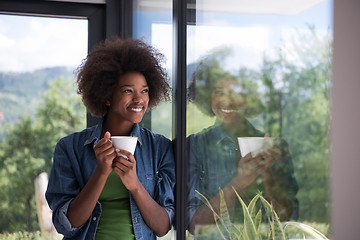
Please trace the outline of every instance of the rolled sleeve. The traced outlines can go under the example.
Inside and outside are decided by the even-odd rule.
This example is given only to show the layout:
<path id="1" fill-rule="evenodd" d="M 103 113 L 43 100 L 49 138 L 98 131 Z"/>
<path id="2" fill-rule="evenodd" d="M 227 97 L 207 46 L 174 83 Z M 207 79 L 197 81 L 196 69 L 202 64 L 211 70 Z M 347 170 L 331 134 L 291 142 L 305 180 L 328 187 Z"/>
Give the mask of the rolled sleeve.
<path id="1" fill-rule="evenodd" d="M 67 213 L 70 202 L 71 204 L 72 199 L 68 201 L 63 205 L 64 206 L 60 208 L 58 212 L 59 216 L 58 215 L 59 223 L 65 230 L 66 231 L 70 232 L 75 231 L 81 228 L 76 228 L 72 227 L 72 226 L 68 218 L 67 217 Z"/>
<path id="2" fill-rule="evenodd" d="M 169 217 L 170 226 L 172 226 L 174 217 L 175 215 L 175 210 L 174 206 L 170 206 L 168 207 L 164 207 L 164 208 L 167 213 Z"/>
<path id="3" fill-rule="evenodd" d="M 158 188 L 157 201 L 160 205 L 164 207 L 169 216 L 170 224 L 171 227 L 174 217 L 175 213 L 174 202 L 175 172 L 175 164 L 173 156 L 172 146 L 170 141 L 166 141 L 167 147 L 164 153 L 158 173 L 161 180 L 158 184 L 159 184 Z M 166 146 L 164 142 L 161 146 Z"/>

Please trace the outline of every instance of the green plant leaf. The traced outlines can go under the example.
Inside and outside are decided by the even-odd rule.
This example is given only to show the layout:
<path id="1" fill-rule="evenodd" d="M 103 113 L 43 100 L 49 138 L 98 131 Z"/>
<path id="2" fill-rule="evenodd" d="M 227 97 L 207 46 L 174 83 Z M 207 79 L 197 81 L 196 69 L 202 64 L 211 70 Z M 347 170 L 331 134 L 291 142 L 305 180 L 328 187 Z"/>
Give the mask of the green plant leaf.
<path id="1" fill-rule="evenodd" d="M 226 233 L 222 230 L 225 228 L 225 224 L 223 220 L 216 212 L 213 208 L 211 204 L 207 198 L 202 194 L 199 191 L 195 190 L 196 196 L 207 206 L 208 206 L 213 213 L 215 222 L 217 227 L 219 231 L 219 232 L 224 240 L 226 240 L 229 238 L 225 236 L 228 236 L 229 234 L 230 233 Z M 219 223 L 220 221 L 220 225 Z"/>
<path id="2" fill-rule="evenodd" d="M 262 217 L 262 213 L 261 209 L 259 209 L 255 217 L 255 218 L 254 222 L 255 226 L 257 232 L 260 233 L 260 228 Z"/>
<path id="3" fill-rule="evenodd" d="M 328 240 L 328 239 L 324 234 L 312 227 L 306 224 L 297 222 L 286 222 L 284 228 L 285 231 L 289 226 L 291 226 L 295 227 L 301 230 L 306 233 L 307 233 L 313 237 L 318 240 Z"/>
<path id="4" fill-rule="evenodd" d="M 260 238 L 261 233 L 259 228 L 261 223 L 262 217 L 262 213 L 261 209 L 257 209 L 259 210 L 256 212 L 257 208 L 256 205 L 259 199 L 259 197 L 261 194 L 262 193 L 258 193 L 250 202 L 248 206 L 249 212 L 251 216 L 252 219 L 254 219 L 254 225 L 255 223 L 256 232 L 258 233 L 258 237 L 260 240 L 261 236 Z"/>
<path id="5" fill-rule="evenodd" d="M 220 217 L 223 221 L 225 230 L 227 231 L 230 237 L 230 239 L 233 239 L 234 237 L 232 233 L 232 225 L 229 214 L 227 206 L 224 198 L 224 194 L 221 188 L 219 189 L 220 203 Z"/>
<path id="6" fill-rule="evenodd" d="M 253 220 L 255 218 L 255 214 L 257 214 L 256 211 L 256 204 L 260 196 L 260 194 L 256 194 L 258 195 L 254 195 L 256 196 L 254 197 L 253 198 L 250 202 L 248 206 L 249 212 Z"/>
<path id="7" fill-rule="evenodd" d="M 286 240 L 286 238 L 284 230 L 279 218 L 275 211 L 273 207 L 263 196 L 259 195 L 259 197 L 265 209 L 268 219 L 270 226 L 271 236 L 272 234 L 272 239 L 282 239 Z"/>
<path id="8" fill-rule="evenodd" d="M 241 237 L 242 235 L 241 228 L 236 226 L 235 224 L 232 224 L 232 228 L 233 238 L 236 239 L 242 239 Z"/>
<path id="9" fill-rule="evenodd" d="M 254 222 L 253 221 L 249 212 L 248 208 L 242 199 L 234 188 L 233 188 L 236 194 L 236 195 L 240 202 L 242 206 L 244 215 L 244 231 L 245 239 L 253 240 L 257 239 L 257 234 Z"/>

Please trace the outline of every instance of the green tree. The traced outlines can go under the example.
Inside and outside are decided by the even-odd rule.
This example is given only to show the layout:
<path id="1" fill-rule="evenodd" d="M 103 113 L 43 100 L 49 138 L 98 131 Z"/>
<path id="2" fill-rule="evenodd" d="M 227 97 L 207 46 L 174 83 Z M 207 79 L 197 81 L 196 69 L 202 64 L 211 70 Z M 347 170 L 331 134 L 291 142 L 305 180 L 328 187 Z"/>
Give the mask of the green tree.
<path id="1" fill-rule="evenodd" d="M 38 136 L 37 143 L 39 148 L 38 150 L 42 155 L 41 157 L 45 159 L 46 167 L 46 171 L 49 171 L 52 164 L 52 157 L 55 144 L 61 138 L 77 130 L 83 129 L 86 125 L 86 110 L 80 99 L 80 96 L 75 92 L 76 87 L 71 81 L 67 81 L 61 78 L 51 83 L 47 91 L 42 96 L 42 101 L 36 113 L 36 120 L 34 123 L 34 127 L 36 130 L 36 135 Z"/>
<path id="2" fill-rule="evenodd" d="M 1 176 L 0 185 L 1 189 L 0 202 L 1 206 L 0 211 L 0 232 L 28 231 L 38 230 L 39 228 L 37 221 L 35 201 L 34 182 L 37 175 L 42 172 L 49 172 L 51 167 L 53 150 L 57 141 L 62 137 L 70 133 L 85 127 L 86 116 L 86 112 L 81 102 L 80 98 L 76 93 L 72 81 L 60 78 L 48 84 L 48 89 L 42 96 L 39 107 L 34 121 L 28 116 L 23 116 L 17 124 L 8 126 L 9 130 L 6 140 L 0 144 L 0 156 Z"/>
<path id="3" fill-rule="evenodd" d="M 278 59 L 264 61 L 262 71 L 262 77 L 266 92 L 265 102 L 267 107 L 265 116 L 266 128 L 271 130 L 273 136 L 279 134 L 289 143 L 295 168 L 295 174 L 300 187 L 298 198 L 300 202 L 300 218 L 303 220 L 328 222 L 329 218 L 328 211 L 329 203 L 328 199 L 329 163 L 329 141 L 328 137 L 329 125 L 329 102 L 331 59 L 331 40 L 329 35 L 320 35 L 314 28 L 310 27 L 308 32 L 299 34 L 292 44 L 291 60 L 288 55 L 280 53 Z"/>

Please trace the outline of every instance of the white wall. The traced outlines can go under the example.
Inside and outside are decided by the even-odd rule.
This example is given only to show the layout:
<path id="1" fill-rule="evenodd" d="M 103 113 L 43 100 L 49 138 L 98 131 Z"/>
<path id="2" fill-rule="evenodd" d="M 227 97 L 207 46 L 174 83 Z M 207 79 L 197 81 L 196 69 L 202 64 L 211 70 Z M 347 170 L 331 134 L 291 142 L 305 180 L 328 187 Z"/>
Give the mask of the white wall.
<path id="1" fill-rule="evenodd" d="M 332 218 L 334 235 L 334 239 L 339 240 L 355 240 L 360 239 L 360 1 L 356 0 L 334 0 L 334 46 L 333 69 L 332 108 L 332 127 L 331 131 L 332 147 L 332 175 L 331 179 L 332 187 Z"/>

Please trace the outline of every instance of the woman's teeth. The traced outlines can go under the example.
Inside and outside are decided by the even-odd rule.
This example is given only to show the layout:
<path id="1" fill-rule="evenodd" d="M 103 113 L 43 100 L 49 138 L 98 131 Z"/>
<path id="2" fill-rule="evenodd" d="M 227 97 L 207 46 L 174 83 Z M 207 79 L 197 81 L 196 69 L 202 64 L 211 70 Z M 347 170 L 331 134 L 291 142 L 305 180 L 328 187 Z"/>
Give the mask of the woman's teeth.
<path id="1" fill-rule="evenodd" d="M 222 112 L 226 113 L 230 113 L 235 112 L 235 110 L 229 109 L 221 109 Z"/>
<path id="2" fill-rule="evenodd" d="M 130 108 L 131 111 L 139 112 L 142 111 L 142 108 Z"/>

